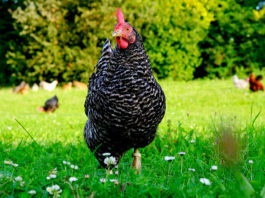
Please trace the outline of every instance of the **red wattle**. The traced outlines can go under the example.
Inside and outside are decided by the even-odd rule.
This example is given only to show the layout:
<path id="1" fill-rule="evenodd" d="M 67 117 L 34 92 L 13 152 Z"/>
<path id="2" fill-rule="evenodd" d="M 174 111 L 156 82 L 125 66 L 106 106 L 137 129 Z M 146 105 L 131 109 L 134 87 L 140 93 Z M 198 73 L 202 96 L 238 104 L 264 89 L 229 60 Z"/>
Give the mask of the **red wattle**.
<path id="1" fill-rule="evenodd" d="M 116 40 L 116 41 L 120 48 L 125 49 L 128 47 L 128 41 L 126 39 L 122 38 L 118 39 L 117 37 Z"/>

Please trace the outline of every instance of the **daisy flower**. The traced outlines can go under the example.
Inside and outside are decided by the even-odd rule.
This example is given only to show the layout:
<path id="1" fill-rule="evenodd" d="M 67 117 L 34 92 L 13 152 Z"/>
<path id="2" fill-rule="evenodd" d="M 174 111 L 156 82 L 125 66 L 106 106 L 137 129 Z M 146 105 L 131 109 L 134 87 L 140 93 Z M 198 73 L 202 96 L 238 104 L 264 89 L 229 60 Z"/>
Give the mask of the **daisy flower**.
<path id="1" fill-rule="evenodd" d="M 200 182 L 206 185 L 211 185 L 211 182 L 206 178 L 200 178 Z"/>
<path id="2" fill-rule="evenodd" d="M 69 180 L 71 182 L 79 180 L 75 177 L 70 177 Z"/>
<path id="3" fill-rule="evenodd" d="M 56 178 L 56 174 L 50 174 L 49 177 L 52 178 Z"/>
<path id="4" fill-rule="evenodd" d="M 35 190 L 32 190 L 28 191 L 28 194 L 36 194 L 36 191 Z"/>
<path id="5" fill-rule="evenodd" d="M 248 162 L 249 164 L 253 164 L 254 163 L 253 160 L 249 160 Z"/>
<path id="6" fill-rule="evenodd" d="M 215 165 L 214 164 L 211 168 L 211 170 L 217 170 L 219 168 Z"/>
<path id="7" fill-rule="evenodd" d="M 195 172 L 195 169 L 191 168 L 188 168 L 189 171 L 191 171 Z"/>
<path id="8" fill-rule="evenodd" d="M 185 152 L 179 152 L 178 154 L 182 156 L 186 154 Z"/>
<path id="9" fill-rule="evenodd" d="M 17 176 L 15 179 L 15 181 L 22 181 L 22 177 L 21 176 Z"/>
<path id="10" fill-rule="evenodd" d="M 175 159 L 175 157 L 173 156 L 165 156 L 164 160 L 165 159 L 167 161 L 171 161 Z"/>
<path id="11" fill-rule="evenodd" d="M 105 178 L 101 178 L 100 181 L 100 182 L 105 183 L 107 180 Z"/>
<path id="12" fill-rule="evenodd" d="M 53 197 L 59 197 L 60 195 L 59 194 L 63 191 L 60 189 L 60 185 L 59 187 L 57 184 L 50 187 L 47 187 L 46 190 L 50 195 L 53 195 Z"/>
<path id="13" fill-rule="evenodd" d="M 115 157 L 109 156 L 111 157 L 107 157 L 104 159 L 104 163 L 109 166 L 110 165 L 115 165 L 117 163 Z"/>
<path id="14" fill-rule="evenodd" d="M 113 182 L 115 184 L 119 184 L 118 180 L 116 179 L 110 179 L 110 182 Z"/>
<path id="15" fill-rule="evenodd" d="M 4 160 L 4 164 L 11 165 L 14 163 L 12 161 Z"/>

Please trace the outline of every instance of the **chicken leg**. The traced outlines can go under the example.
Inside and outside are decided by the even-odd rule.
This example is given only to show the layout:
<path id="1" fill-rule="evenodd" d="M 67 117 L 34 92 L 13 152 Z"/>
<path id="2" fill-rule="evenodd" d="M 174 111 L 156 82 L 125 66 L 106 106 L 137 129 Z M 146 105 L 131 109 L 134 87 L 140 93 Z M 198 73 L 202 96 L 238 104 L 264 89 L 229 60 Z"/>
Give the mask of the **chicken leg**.
<path id="1" fill-rule="evenodd" d="M 134 151 L 133 155 L 132 155 L 134 159 L 132 164 L 135 169 L 139 172 L 141 171 L 141 155 L 137 147 L 136 149 L 135 147 Z"/>

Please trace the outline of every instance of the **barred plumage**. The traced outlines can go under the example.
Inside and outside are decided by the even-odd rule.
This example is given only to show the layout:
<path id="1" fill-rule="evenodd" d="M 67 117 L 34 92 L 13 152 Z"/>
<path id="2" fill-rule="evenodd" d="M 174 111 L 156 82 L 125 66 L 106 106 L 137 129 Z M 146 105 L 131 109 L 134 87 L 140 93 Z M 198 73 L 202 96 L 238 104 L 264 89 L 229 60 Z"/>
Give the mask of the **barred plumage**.
<path id="1" fill-rule="evenodd" d="M 96 157 L 102 166 L 105 167 L 103 153 L 111 153 L 111 156 L 114 156 L 118 162 L 124 153 L 131 148 L 135 148 L 144 147 L 151 143 L 156 134 L 157 128 L 163 117 L 165 112 L 165 96 L 160 86 L 156 81 L 152 73 L 149 57 L 146 53 L 140 36 L 137 31 L 133 28 L 136 38 L 135 42 L 130 44 L 125 50 L 116 45 L 114 53 L 108 38 L 104 45 L 102 54 L 96 66 L 96 71 L 90 76 L 88 87 L 88 92 L 85 103 L 85 110 L 88 120 L 85 125 L 84 134 L 85 139 L 88 146 L 92 152 L 94 151 Z"/>

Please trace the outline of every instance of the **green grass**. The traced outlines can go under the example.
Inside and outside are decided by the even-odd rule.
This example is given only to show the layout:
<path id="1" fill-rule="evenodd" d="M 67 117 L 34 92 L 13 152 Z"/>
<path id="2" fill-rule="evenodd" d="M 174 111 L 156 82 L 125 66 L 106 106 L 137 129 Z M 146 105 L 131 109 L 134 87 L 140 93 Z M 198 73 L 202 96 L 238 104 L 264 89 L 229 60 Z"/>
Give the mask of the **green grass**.
<path id="1" fill-rule="evenodd" d="M 142 170 L 139 176 L 129 167 L 132 162 L 132 150 L 126 153 L 118 167 L 118 174 L 106 175 L 106 171 L 98 168 L 98 163 L 85 144 L 83 137 L 83 129 L 86 119 L 83 105 L 87 92 L 75 89 L 68 91 L 57 89 L 52 92 L 43 91 L 31 92 L 25 95 L 18 95 L 11 93 L 10 89 L 0 89 L 0 197 L 32 197 L 27 191 L 34 190 L 38 193 L 34 197 L 48 197 L 47 187 L 58 184 L 62 190 L 61 197 L 87 197 L 91 195 L 95 197 L 250 197 L 248 196 L 259 197 L 265 196 L 265 179 L 264 175 L 265 161 L 265 128 L 263 124 L 265 117 L 263 110 L 265 106 L 264 93 L 251 93 L 247 90 L 241 90 L 234 88 L 231 80 L 221 81 L 200 80 L 202 81 L 184 82 L 164 81 L 160 82 L 166 94 L 167 104 L 166 116 L 159 127 L 157 138 L 148 146 L 140 150 L 142 155 Z M 222 132 L 229 130 L 237 138 L 234 144 L 242 145 L 237 151 L 239 156 L 237 160 L 230 158 L 226 161 L 222 154 L 222 149 L 218 146 L 221 141 Z M 37 107 L 43 104 L 46 99 L 55 94 L 59 97 L 60 108 L 53 114 L 38 113 Z M 49 180 L 45 179 L 53 168 L 57 168 L 57 177 Z M 119 184 L 115 184 L 109 181 L 105 183 L 100 182 L 100 178 L 118 179 Z M 78 167 L 77 171 L 62 163 L 65 159 Z M 208 178 L 211 182 L 210 186 L 205 185 L 200 182 L 200 178 Z M 4 159 L 20 165 L 17 167 L 4 164 Z M 23 178 L 24 186 L 13 179 L 19 175 Z M 164 160 L 164 156 L 176 156 L 175 160 L 170 162 Z M 78 177 L 77 181 L 69 183 L 68 179 L 73 176 Z M 218 165 L 217 171 L 210 170 L 212 165 Z M 233 150 L 233 145 L 226 144 L 227 150 Z M 187 152 L 183 157 L 177 155 L 181 151 Z M 229 160 L 234 162 L 234 165 L 229 165 Z M 249 164 L 248 160 L 253 160 L 254 164 Z M 194 167 L 195 172 L 187 170 Z M 84 178 L 87 173 L 90 178 Z M 189 140 L 196 140 L 193 144 Z M 22 128 L 18 122 L 22 124 Z"/>

